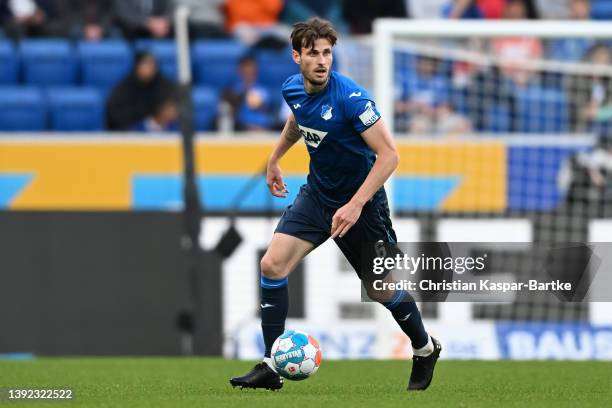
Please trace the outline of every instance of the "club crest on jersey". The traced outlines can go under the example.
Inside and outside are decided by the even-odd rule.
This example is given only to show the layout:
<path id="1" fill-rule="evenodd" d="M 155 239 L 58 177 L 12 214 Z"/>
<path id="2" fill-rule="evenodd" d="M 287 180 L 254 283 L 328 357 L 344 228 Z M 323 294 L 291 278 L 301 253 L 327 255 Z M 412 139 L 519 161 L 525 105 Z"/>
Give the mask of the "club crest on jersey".
<path id="1" fill-rule="evenodd" d="M 315 148 L 319 146 L 328 133 L 329 132 L 325 132 L 310 128 L 300 125 L 298 125 L 300 132 L 303 137 L 306 144 Z"/>
<path id="2" fill-rule="evenodd" d="M 333 107 L 329 105 L 323 105 L 322 107 L 321 116 L 324 120 L 328 120 L 332 118 L 332 111 Z"/>

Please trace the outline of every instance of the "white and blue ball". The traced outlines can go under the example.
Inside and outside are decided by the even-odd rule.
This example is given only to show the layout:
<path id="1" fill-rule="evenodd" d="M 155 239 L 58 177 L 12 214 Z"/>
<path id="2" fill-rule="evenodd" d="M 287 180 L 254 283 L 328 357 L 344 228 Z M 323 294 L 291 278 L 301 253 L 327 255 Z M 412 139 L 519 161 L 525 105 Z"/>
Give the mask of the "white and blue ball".
<path id="1" fill-rule="evenodd" d="M 290 380 L 302 380 L 307 378 L 314 374 L 318 369 L 321 363 L 322 356 L 320 347 L 318 342 L 315 338 L 304 332 L 292 330 L 286 330 L 282 335 L 277 338 L 272 347 L 271 353 L 272 361 L 279 374 Z"/>

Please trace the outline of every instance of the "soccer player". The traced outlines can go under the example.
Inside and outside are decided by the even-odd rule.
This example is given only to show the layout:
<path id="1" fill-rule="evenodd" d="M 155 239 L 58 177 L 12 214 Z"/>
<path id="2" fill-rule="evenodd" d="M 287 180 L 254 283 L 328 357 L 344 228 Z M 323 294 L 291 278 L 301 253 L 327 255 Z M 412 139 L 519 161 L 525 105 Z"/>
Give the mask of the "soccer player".
<path id="1" fill-rule="evenodd" d="M 291 36 L 293 60 L 300 66 L 300 73 L 289 77 L 282 86 L 282 94 L 292 112 L 268 161 L 266 181 L 272 195 L 285 198 L 287 192 L 279 162 L 286 152 L 302 137 L 305 141 L 310 157 L 308 181 L 300 190 L 293 204 L 286 209 L 279 222 L 267 251 L 261 261 L 261 314 L 265 351 L 263 362 L 256 365 L 248 374 L 229 380 L 234 387 L 280 389 L 283 384 L 282 377 L 275 371 L 271 359 L 271 348 L 276 338 L 283 333 L 288 309 L 288 275 L 307 254 L 331 237 L 339 247 L 362 280 L 366 279 L 360 268 L 360 257 L 364 244 L 377 242 L 396 243 L 396 236 L 391 223 L 386 195 L 383 185 L 398 165 L 399 157 L 389 132 L 367 91 L 348 78 L 331 70 L 333 58 L 332 49 L 338 39 L 335 30 L 329 22 L 318 18 L 295 24 Z M 418 308 L 413 298 L 406 291 L 397 291 L 383 298 L 366 286 L 370 297 L 380 302 L 389 310 L 400 327 L 411 339 L 414 355 L 408 390 L 424 390 L 430 385 L 435 365 L 441 350 L 441 344 L 425 331 Z"/>

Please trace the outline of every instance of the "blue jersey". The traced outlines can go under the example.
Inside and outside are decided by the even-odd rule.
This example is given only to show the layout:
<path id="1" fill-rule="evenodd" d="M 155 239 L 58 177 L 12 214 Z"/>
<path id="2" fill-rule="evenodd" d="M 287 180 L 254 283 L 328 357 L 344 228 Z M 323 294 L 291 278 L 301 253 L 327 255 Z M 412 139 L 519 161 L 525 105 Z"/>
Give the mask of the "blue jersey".
<path id="1" fill-rule="evenodd" d="M 360 134 L 378 121 L 380 115 L 366 90 L 348 78 L 336 72 L 332 72 L 326 88 L 312 95 L 305 92 L 302 74 L 297 74 L 289 77 L 282 86 L 282 94 L 293 113 L 310 155 L 308 185 L 326 206 L 337 208 L 347 203 L 361 186 L 376 160 L 376 156 L 362 138 Z M 382 188 L 375 196 L 384 194 Z"/>

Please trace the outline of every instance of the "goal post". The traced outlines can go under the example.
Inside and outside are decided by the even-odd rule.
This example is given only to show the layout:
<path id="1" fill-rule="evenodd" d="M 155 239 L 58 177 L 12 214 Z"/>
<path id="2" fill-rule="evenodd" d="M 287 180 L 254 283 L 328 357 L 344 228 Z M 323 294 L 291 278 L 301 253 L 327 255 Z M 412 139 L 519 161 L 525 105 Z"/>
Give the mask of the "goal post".
<path id="1" fill-rule="evenodd" d="M 372 64 L 365 69 L 350 61 L 357 52 L 345 52 L 347 74 L 361 79 L 371 75 L 377 106 L 403 152 L 402 162 L 393 179 L 389 200 L 396 217 L 411 218 L 421 222 L 421 241 L 518 241 L 549 245 L 577 242 L 587 243 L 612 235 L 612 177 L 612 31 L 608 22 L 578 21 L 418 20 L 383 18 L 375 20 L 371 39 L 355 40 L 352 46 L 361 47 L 372 55 Z M 529 297 L 506 304 L 424 304 L 424 316 L 439 322 L 459 320 L 562 321 L 611 323 L 612 303 L 556 303 L 550 299 Z M 530 265 L 508 253 L 497 253 L 496 269 L 527 279 Z M 386 349 L 385 339 L 379 339 L 378 349 Z M 377 314 L 378 326 L 386 318 Z"/>

